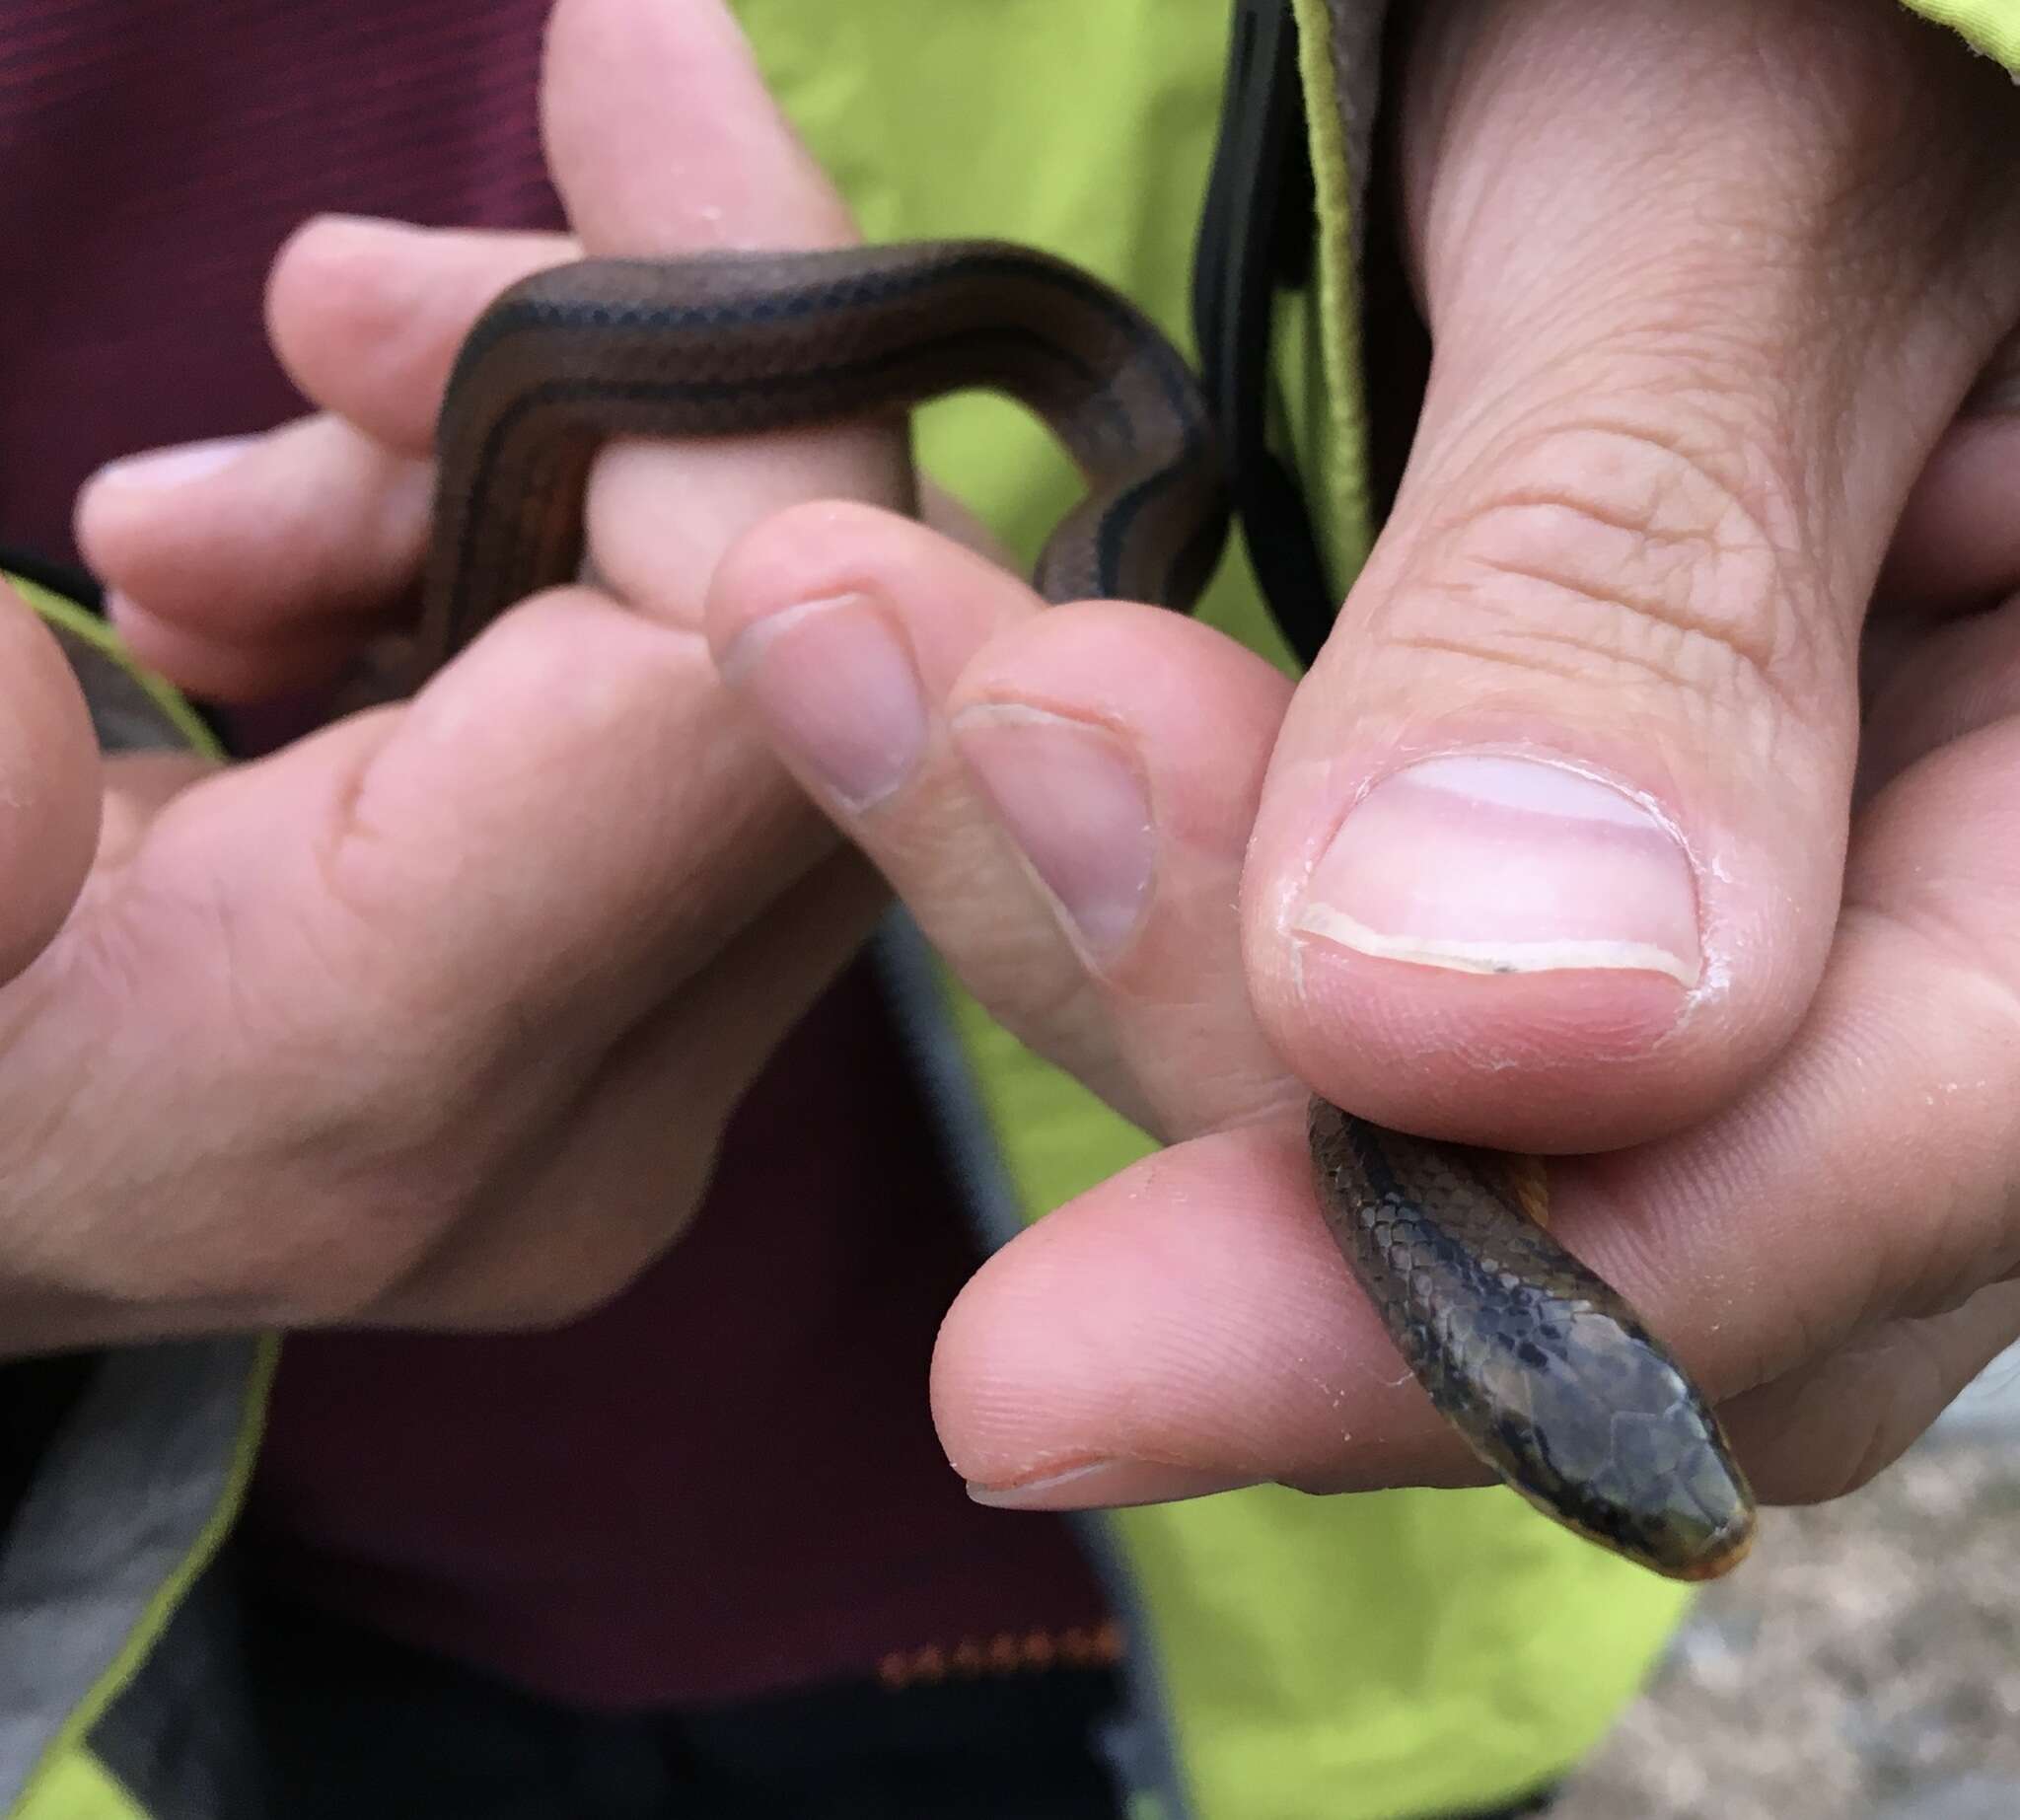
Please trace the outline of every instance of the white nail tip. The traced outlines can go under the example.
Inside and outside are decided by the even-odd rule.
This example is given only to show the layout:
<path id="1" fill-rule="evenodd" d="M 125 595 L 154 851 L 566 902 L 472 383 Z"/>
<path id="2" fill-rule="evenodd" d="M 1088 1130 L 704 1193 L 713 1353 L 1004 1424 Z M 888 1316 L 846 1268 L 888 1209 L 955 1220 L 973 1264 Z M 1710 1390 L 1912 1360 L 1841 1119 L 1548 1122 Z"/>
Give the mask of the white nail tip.
<path id="1" fill-rule="evenodd" d="M 1701 970 L 1695 960 L 1688 961 L 1662 948 L 1641 942 L 1588 938 L 1526 942 L 1471 940 L 1393 935 L 1372 928 L 1328 904 L 1307 904 L 1292 924 L 1294 931 L 1318 937 L 1369 956 L 1478 975 L 1508 975 L 1570 971 L 1625 971 L 1658 973 L 1689 988 L 1696 985 Z"/>

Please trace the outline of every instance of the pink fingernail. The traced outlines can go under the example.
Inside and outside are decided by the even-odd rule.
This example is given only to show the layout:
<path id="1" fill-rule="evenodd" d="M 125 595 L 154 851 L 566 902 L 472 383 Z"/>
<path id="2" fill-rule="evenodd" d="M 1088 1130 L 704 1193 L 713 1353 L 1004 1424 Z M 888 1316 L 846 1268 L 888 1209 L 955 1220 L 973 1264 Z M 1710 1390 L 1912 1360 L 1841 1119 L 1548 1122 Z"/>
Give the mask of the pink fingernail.
<path id="1" fill-rule="evenodd" d="M 1107 1458 L 1013 1485 L 995 1486 L 968 1483 L 967 1492 L 973 1501 L 997 1509 L 1067 1510 L 1125 1507 L 1196 1498 L 1269 1483 L 1267 1478 L 1125 1458 Z"/>
<path id="2" fill-rule="evenodd" d="M 801 603 L 757 620 L 737 635 L 721 661 L 721 675 L 755 700 L 777 743 L 814 772 L 846 810 L 858 813 L 873 807 L 902 786 L 923 754 L 928 724 L 925 699 L 906 642 L 873 598 L 852 593 Z"/>
<path id="3" fill-rule="evenodd" d="M 1003 823 L 1059 908 L 1088 958 L 1103 963 L 1124 950 L 1143 917 L 1151 893 L 1156 848 L 1147 788 L 1128 743 L 1106 727 L 1014 703 L 981 703 L 963 709 L 951 722 L 955 740 Z"/>
<path id="4" fill-rule="evenodd" d="M 1592 969 L 1646 971 L 1667 975 L 1688 988 L 1702 971 L 1695 885 L 1688 854 L 1671 829 L 1642 803 L 1612 785 L 1559 764 L 1495 755 L 1461 755 L 1422 761 L 1382 779 L 1352 808 L 1317 867 L 1294 928 L 1365 954 L 1476 974 Z"/>

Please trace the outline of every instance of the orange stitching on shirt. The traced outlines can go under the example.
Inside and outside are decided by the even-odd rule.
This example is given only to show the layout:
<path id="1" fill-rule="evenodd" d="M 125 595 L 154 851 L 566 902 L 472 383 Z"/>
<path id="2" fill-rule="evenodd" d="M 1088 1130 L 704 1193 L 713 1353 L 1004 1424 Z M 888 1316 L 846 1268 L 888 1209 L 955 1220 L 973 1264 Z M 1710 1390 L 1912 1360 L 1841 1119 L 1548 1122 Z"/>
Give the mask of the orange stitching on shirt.
<path id="1" fill-rule="evenodd" d="M 1000 1633 L 985 1639 L 964 1638 L 951 1648 L 935 1645 L 891 1652 L 879 1660 L 878 1681 L 890 1689 L 997 1675 L 1041 1672 L 1055 1667 L 1099 1667 L 1117 1665 L 1125 1653 L 1126 1636 L 1120 1623 L 1111 1620 L 1095 1627 L 1071 1628 L 1057 1632 Z"/>

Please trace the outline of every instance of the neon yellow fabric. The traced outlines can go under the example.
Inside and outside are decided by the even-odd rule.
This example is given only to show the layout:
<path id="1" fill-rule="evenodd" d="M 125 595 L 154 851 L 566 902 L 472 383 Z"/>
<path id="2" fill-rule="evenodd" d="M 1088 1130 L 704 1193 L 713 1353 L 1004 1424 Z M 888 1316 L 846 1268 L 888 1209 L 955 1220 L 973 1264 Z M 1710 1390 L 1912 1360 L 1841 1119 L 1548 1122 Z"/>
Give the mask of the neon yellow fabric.
<path id="1" fill-rule="evenodd" d="M 215 761 L 225 756 L 207 725 L 176 689 L 154 673 L 133 662 L 105 621 L 64 597 L 24 578 L 7 573 L 5 581 L 39 614 L 90 644 L 120 665 L 142 687 L 180 732 L 191 750 Z"/>
<path id="2" fill-rule="evenodd" d="M 1994 59 L 2020 78 L 2020 0 L 1905 0 L 1911 10 L 1936 24 L 1955 30 L 1978 51 Z"/>
<path id="3" fill-rule="evenodd" d="M 1183 1754 L 1201 1820 L 1308 1820 L 1315 1812 L 1356 1820 L 1468 1810 L 1522 1794 L 1573 1763 L 1607 1730 L 1663 1646 L 1684 1599 L 1677 1589 L 1603 1558 L 1503 1492 L 1396 1492 L 1331 1499 L 1263 1487 L 1187 1505 L 1118 1512 L 1112 1519 L 1150 1601 Z"/>
<path id="4" fill-rule="evenodd" d="M 146 1820 L 146 1815 L 127 1791 L 89 1752 L 78 1748 L 67 1752 L 42 1773 L 36 1785 L 14 1809 L 10 1820 Z"/>

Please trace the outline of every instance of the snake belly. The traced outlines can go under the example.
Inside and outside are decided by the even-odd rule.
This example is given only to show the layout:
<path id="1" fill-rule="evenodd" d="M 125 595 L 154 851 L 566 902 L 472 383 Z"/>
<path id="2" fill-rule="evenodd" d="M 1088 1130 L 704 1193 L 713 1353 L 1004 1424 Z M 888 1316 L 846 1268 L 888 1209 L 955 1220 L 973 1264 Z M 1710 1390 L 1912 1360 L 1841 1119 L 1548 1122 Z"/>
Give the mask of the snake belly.
<path id="1" fill-rule="evenodd" d="M 581 574 L 586 484 L 596 453 L 614 438 L 686 439 L 760 433 L 902 414 L 955 390 L 994 390 L 1021 401 L 1048 425 L 1078 466 L 1088 490 L 1047 540 L 1034 582 L 1047 601 L 1113 596 L 1190 609 L 1213 569 L 1228 531 L 1228 496 L 1210 414 L 1185 357 L 1126 300 L 1076 267 L 1024 248 L 970 242 L 569 263 L 515 284 L 479 317 L 455 362 L 438 428 L 436 504 L 418 642 L 423 676 L 521 599 Z M 1491 1155 L 1398 1135 L 1315 1101 L 1310 1131 L 1321 1200 L 1333 1232 L 1414 1374 L 1479 1457 L 1540 1508 L 1594 1541 L 1666 1573 L 1702 1578 L 1736 1562 L 1751 1532 L 1751 1499 L 1704 1401 L 1616 1294 L 1528 1221 Z"/>

